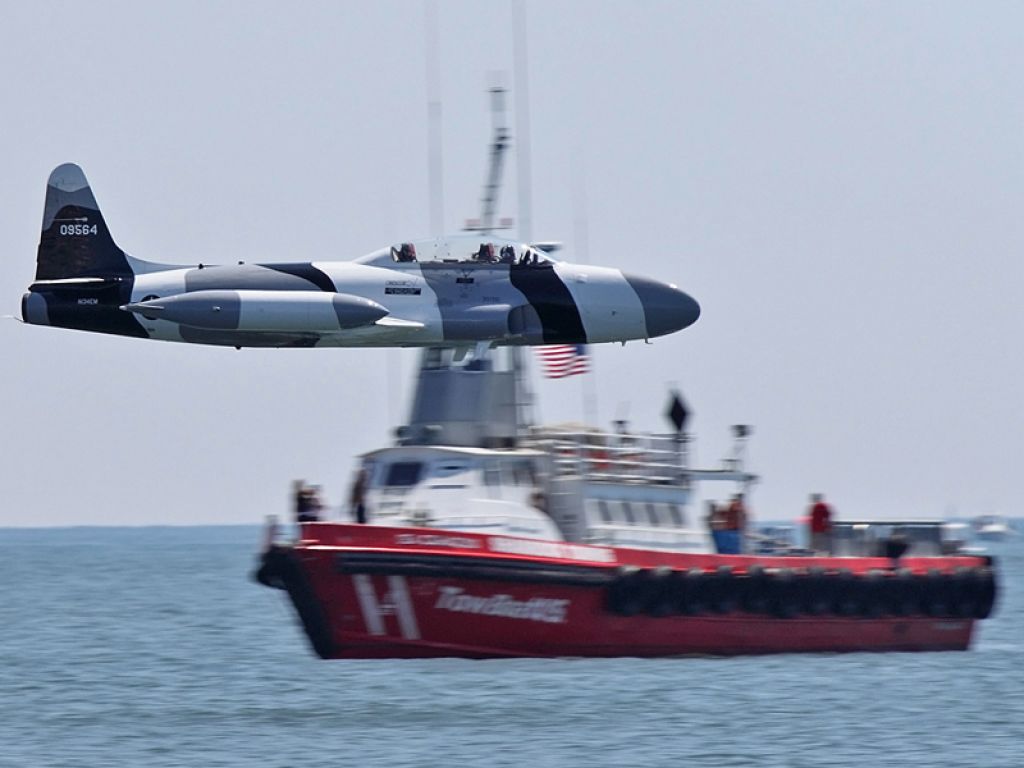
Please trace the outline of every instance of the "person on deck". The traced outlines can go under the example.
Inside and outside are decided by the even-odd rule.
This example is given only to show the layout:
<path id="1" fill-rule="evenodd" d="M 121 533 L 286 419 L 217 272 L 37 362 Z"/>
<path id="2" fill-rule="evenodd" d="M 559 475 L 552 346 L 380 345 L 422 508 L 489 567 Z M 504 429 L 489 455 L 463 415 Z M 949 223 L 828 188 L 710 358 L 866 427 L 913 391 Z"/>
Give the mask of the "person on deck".
<path id="1" fill-rule="evenodd" d="M 319 521 L 320 503 L 318 491 L 315 486 L 307 486 L 304 481 L 299 480 L 294 482 L 294 503 L 296 522 L 301 523 Z"/>
<path id="2" fill-rule="evenodd" d="M 721 553 L 730 547 L 730 538 L 725 529 L 726 525 L 725 506 L 721 505 L 714 501 L 707 501 L 708 512 L 706 517 L 706 521 L 715 545 L 716 552 Z"/>
<path id="3" fill-rule="evenodd" d="M 356 478 L 351 489 L 350 496 L 351 513 L 357 523 L 364 525 L 367 521 L 365 502 L 365 495 L 368 482 L 368 474 L 366 469 L 360 469 L 357 474 Z"/>
<path id="4" fill-rule="evenodd" d="M 830 507 L 824 500 L 823 494 L 815 493 L 810 496 L 811 504 L 808 517 L 810 537 L 810 548 L 816 552 L 831 553 L 832 521 L 832 511 Z"/>
<path id="5" fill-rule="evenodd" d="M 733 497 L 725 512 L 725 529 L 732 534 L 729 537 L 729 554 L 742 554 L 745 550 L 745 534 L 748 523 L 748 516 L 743 493 L 737 493 Z"/>

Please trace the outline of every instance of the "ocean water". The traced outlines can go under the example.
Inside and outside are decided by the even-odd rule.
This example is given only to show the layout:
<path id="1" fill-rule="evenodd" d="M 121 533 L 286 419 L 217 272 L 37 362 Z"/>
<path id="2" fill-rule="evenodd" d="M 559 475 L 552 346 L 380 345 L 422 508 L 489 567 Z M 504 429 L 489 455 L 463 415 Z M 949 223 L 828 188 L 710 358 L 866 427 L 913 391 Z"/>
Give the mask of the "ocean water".
<path id="1" fill-rule="evenodd" d="M 995 617 L 982 624 L 973 649 L 968 653 L 803 655 L 722 659 L 320 661 L 312 655 L 283 593 L 258 586 L 248 578 L 262 534 L 257 527 L 0 530 L 0 766 L 470 766 L 902 766 L 1024 766 L 1024 536 L 994 545 L 1003 586 Z"/>

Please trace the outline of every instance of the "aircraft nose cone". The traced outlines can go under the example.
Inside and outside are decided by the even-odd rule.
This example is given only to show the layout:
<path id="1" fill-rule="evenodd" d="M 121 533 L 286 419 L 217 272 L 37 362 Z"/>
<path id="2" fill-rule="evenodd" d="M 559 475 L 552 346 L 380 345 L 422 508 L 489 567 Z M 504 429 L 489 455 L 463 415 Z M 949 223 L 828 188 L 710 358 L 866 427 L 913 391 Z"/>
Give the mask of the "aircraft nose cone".
<path id="1" fill-rule="evenodd" d="M 692 297 L 672 285 L 648 278 L 626 275 L 627 280 L 639 298 L 644 310 L 647 330 L 649 337 L 660 336 L 686 328 L 697 320 L 700 314 L 700 306 Z"/>

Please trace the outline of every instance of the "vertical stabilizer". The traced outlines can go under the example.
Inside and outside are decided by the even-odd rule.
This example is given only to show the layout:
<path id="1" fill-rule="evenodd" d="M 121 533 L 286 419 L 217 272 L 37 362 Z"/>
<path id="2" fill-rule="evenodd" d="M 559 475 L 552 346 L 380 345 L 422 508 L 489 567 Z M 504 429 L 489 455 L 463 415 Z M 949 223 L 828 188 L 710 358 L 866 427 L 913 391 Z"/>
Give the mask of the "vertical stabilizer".
<path id="1" fill-rule="evenodd" d="M 40 241 L 37 256 L 36 281 L 88 277 L 131 277 L 133 273 L 125 254 L 113 241 L 81 167 L 68 163 L 55 168 L 48 179 Z"/>

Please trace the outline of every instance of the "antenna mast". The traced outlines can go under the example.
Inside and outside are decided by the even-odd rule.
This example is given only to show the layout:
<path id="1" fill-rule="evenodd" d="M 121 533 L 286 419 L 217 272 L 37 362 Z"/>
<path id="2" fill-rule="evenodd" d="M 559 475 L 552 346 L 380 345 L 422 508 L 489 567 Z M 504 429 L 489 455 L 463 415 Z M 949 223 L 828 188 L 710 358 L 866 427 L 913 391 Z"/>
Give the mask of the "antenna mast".
<path id="1" fill-rule="evenodd" d="M 426 0 L 426 74 L 428 101 L 428 175 L 431 227 L 436 238 L 444 234 L 443 177 L 442 172 L 442 135 L 441 131 L 442 111 L 440 91 L 439 22 L 437 0 Z"/>
<path id="2" fill-rule="evenodd" d="M 490 149 L 490 165 L 482 199 L 482 211 L 479 225 L 466 228 L 483 232 L 491 232 L 494 228 L 494 219 L 501 183 L 504 155 L 509 145 L 510 137 L 505 119 L 505 88 L 498 86 L 490 89 L 492 118 L 494 134 Z"/>

